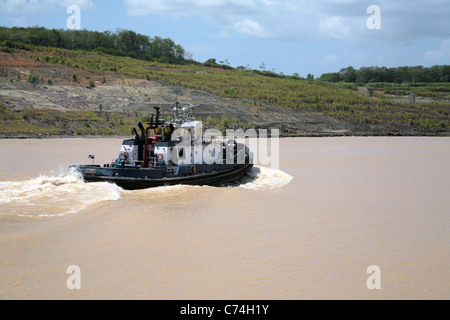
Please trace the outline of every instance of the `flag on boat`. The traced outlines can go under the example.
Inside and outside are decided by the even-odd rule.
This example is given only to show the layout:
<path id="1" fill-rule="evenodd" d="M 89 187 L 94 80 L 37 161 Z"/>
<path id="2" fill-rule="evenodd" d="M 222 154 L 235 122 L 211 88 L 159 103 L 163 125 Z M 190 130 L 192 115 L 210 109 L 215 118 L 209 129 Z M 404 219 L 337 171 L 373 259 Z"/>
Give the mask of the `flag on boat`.
<path id="1" fill-rule="evenodd" d="M 95 159 L 95 155 L 89 155 L 90 160 L 91 159 Z"/>

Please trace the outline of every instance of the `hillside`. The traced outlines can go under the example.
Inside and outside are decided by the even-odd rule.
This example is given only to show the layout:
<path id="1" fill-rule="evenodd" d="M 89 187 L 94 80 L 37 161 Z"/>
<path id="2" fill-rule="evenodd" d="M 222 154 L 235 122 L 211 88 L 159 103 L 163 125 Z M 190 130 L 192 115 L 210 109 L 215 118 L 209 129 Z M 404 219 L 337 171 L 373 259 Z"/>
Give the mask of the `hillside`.
<path id="1" fill-rule="evenodd" d="M 227 127 L 258 128 L 280 128 L 282 136 L 378 135 L 449 135 L 450 83 L 427 84 L 417 92 L 416 103 L 407 103 L 409 95 L 416 88 L 404 86 L 401 91 L 377 89 L 373 97 L 369 98 L 353 84 L 332 83 L 308 80 L 249 70 L 224 69 L 194 64 L 177 65 L 109 55 L 105 53 L 60 49 L 8 43 L 0 46 L 0 137 L 9 137 L 112 135 L 128 135 L 137 122 L 146 121 L 156 105 L 161 106 L 164 113 L 169 114 L 170 108 L 177 100 L 182 104 L 200 104 L 195 110 L 195 117 L 202 119 L 207 126 L 222 129 Z"/>

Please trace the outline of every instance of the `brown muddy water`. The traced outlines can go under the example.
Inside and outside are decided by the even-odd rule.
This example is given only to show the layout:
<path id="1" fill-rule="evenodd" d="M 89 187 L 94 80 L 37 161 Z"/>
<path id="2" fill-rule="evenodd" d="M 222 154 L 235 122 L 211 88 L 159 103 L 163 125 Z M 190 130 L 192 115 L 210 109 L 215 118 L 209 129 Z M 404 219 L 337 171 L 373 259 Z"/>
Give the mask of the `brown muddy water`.
<path id="1" fill-rule="evenodd" d="M 347 137 L 343 138 L 288 138 L 280 140 L 280 170 L 257 166 L 239 186 L 217 187 L 173 186 L 136 191 L 126 191 L 107 183 L 85 183 L 74 174 L 65 175 L 70 163 L 91 163 L 88 154 L 96 154 L 96 163 L 107 163 L 118 155 L 121 139 L 0 140 L 0 299 L 449 299 L 450 235 L 449 231 L 450 197 L 450 138 L 389 138 Z M 381 288 L 369 290 L 367 268 L 373 265 L 380 267 L 376 278 Z M 68 289 L 69 266 L 77 266 L 80 289 Z"/>

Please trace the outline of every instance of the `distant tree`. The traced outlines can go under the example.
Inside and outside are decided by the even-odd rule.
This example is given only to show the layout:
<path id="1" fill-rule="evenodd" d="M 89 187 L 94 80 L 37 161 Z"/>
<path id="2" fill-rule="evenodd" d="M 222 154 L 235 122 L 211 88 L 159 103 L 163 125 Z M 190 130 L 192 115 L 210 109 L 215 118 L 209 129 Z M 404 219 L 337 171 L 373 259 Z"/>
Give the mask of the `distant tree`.
<path id="1" fill-rule="evenodd" d="M 46 46 L 74 50 L 98 51 L 113 55 L 134 57 L 140 59 L 152 61 L 156 59 L 164 58 L 172 63 L 184 63 L 187 54 L 183 47 L 175 43 L 170 38 L 164 39 L 157 36 L 153 38 L 139 34 L 131 30 L 117 29 L 114 33 L 109 31 L 101 32 L 96 31 L 80 30 L 47 29 L 42 27 L 20 28 L 15 27 L 11 28 L 4 27 L 0 27 L 0 41 L 8 41 L 41 46 Z"/>
<path id="2" fill-rule="evenodd" d="M 341 69 L 340 72 L 340 76 L 341 76 L 343 81 L 346 82 L 355 82 L 356 80 L 356 72 L 354 68 L 350 66 L 351 67 Z"/>
<path id="3" fill-rule="evenodd" d="M 446 66 L 441 66 L 440 71 L 440 82 L 450 82 L 450 65 L 444 65 Z"/>
<path id="4" fill-rule="evenodd" d="M 421 83 L 444 82 L 450 82 L 450 65 L 443 65 L 441 66 L 434 66 L 427 68 L 422 66 L 390 68 L 384 67 L 363 67 L 356 71 L 353 67 L 342 68 L 338 74 L 339 76 L 339 81 L 335 73 L 330 73 L 324 74 L 319 78 L 324 81 L 335 82 L 341 81 L 348 82 L 352 82 L 361 85 L 377 82 L 396 83 Z"/>
<path id="5" fill-rule="evenodd" d="M 320 76 L 319 80 L 324 81 L 337 83 L 337 82 L 341 81 L 341 77 L 339 73 L 335 72 L 336 73 L 325 73 Z"/>
<path id="6" fill-rule="evenodd" d="M 218 66 L 218 64 L 215 58 L 211 58 L 207 60 L 204 63 L 205 66 L 214 67 Z"/>

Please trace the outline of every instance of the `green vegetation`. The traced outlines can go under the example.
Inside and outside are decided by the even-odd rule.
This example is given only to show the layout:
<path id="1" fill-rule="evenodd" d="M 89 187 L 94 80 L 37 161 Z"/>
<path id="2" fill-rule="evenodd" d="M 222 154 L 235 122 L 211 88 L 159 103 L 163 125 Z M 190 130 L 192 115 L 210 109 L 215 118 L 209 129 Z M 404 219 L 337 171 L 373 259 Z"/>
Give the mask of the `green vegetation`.
<path id="1" fill-rule="evenodd" d="M 29 83 L 31 83 L 35 84 L 39 82 L 39 76 L 30 74 L 27 79 Z"/>
<path id="2" fill-rule="evenodd" d="M 218 62 L 213 57 L 202 64 L 189 60 L 172 59 L 168 56 L 152 54 L 146 57 L 140 50 L 135 52 L 136 59 L 127 53 L 134 42 L 128 42 L 124 39 L 142 39 L 132 32 L 122 31 L 101 34 L 87 31 L 67 31 L 67 34 L 41 28 L 0 28 L 0 51 L 5 55 L 25 57 L 42 67 L 49 69 L 57 65 L 72 68 L 66 79 L 73 85 L 84 83 L 92 89 L 96 82 L 86 76 L 86 71 L 98 72 L 97 83 L 107 83 L 105 76 L 114 72 L 117 76 L 159 81 L 168 84 L 204 91 L 227 98 L 231 98 L 255 115 L 267 112 L 267 108 L 288 108 L 301 115 L 323 115 L 348 122 L 363 131 L 367 128 L 394 128 L 399 132 L 413 131 L 418 132 L 446 132 L 450 126 L 449 108 L 450 80 L 450 66 L 437 66 L 430 68 L 415 67 L 387 68 L 363 68 L 356 70 L 350 67 L 333 74 L 325 74 L 317 80 L 310 73 L 306 80 L 296 75 L 288 76 L 265 70 L 251 70 L 245 67 L 232 68 L 225 62 Z M 147 114 L 106 111 L 101 104 L 95 112 L 81 111 L 66 111 L 25 109 L 19 112 L 13 112 L 0 104 L 0 133 L 20 132 L 34 134 L 53 134 L 84 135 L 129 134 L 131 126 L 148 118 Z M 207 126 L 222 129 L 229 127 L 256 127 L 253 119 L 243 122 L 228 118 L 207 117 L 203 120 Z M 36 45 L 45 39 L 40 35 L 52 31 L 54 39 L 75 39 L 83 43 L 66 50 L 62 44 L 48 42 L 45 47 Z M 103 36 L 116 38 L 116 43 L 123 43 L 122 47 L 111 47 L 111 51 L 101 49 L 98 45 Z M 56 84 L 56 80 L 41 78 L 34 70 L 24 81 L 35 84 L 41 83 Z M 396 101 L 414 92 L 419 96 L 430 98 L 427 102 L 413 103 Z M 356 90 L 361 85 L 373 87 L 375 92 L 374 98 L 369 98 Z M 88 40 L 97 45 L 86 46 Z"/>
<path id="3" fill-rule="evenodd" d="M 381 67 L 364 67 L 357 70 L 352 67 L 343 68 L 339 72 L 331 73 L 322 74 L 319 80 L 337 83 L 338 82 L 356 83 L 356 84 L 361 85 L 373 83 L 394 83 L 398 84 L 403 83 L 435 83 L 450 82 L 450 65 L 445 65 L 441 66 L 435 66 L 428 68 L 424 68 L 423 66 L 391 68 Z"/>
<path id="4" fill-rule="evenodd" d="M 88 111 L 62 111 L 51 109 L 38 109 L 30 108 L 17 112 L 9 111 L 2 102 L 0 105 L 0 133 L 5 135 L 21 133 L 27 135 L 130 135 L 130 127 L 134 125 L 134 119 L 127 114 L 123 114 L 116 112 L 100 113 Z"/>
<path id="5" fill-rule="evenodd" d="M 94 88 L 95 86 L 95 82 L 93 80 L 89 80 L 89 88 Z"/>
<path id="6" fill-rule="evenodd" d="M 185 62 L 186 54 L 185 50 L 179 45 L 175 44 L 173 40 L 169 39 L 164 39 L 157 36 L 152 38 L 127 30 L 118 29 L 114 33 L 109 31 L 101 32 L 82 30 L 47 29 L 42 27 L 21 28 L 17 27 L 10 28 L 0 27 L 0 40 L 5 48 L 12 48 L 17 47 L 17 43 L 24 45 L 44 46 L 72 50 L 77 50 L 96 51 L 118 56 L 125 56 L 150 61 L 155 61 L 175 63 L 181 63 Z M 50 62 L 48 56 L 45 61 Z"/>
<path id="7" fill-rule="evenodd" d="M 371 83 L 367 86 L 373 87 L 372 88 L 377 91 L 381 91 L 387 95 L 408 95 L 412 93 L 425 97 L 431 97 L 439 99 L 444 99 L 445 97 L 450 95 L 450 83 L 401 83 L 403 84 L 389 83 L 378 82 L 376 83 Z"/>

